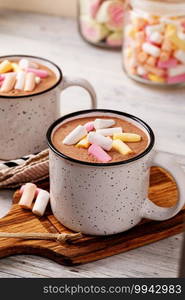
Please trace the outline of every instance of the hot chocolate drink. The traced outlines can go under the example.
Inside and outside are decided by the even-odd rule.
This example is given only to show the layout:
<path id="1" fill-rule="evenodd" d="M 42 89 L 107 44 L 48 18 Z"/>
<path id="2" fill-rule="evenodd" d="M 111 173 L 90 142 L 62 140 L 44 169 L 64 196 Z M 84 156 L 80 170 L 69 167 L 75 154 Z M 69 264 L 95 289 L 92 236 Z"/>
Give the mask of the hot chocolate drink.
<path id="1" fill-rule="evenodd" d="M 56 129 L 53 135 L 52 141 L 56 149 L 65 155 L 74 159 L 92 163 L 108 163 L 124 161 L 139 155 L 148 147 L 149 140 L 144 131 L 135 125 L 123 119 L 99 116 L 97 117 L 85 117 L 69 121 L 63 124 Z"/>
<path id="2" fill-rule="evenodd" d="M 0 61 L 0 96 L 23 96 L 35 94 L 45 91 L 55 85 L 57 81 L 57 78 L 54 72 L 46 66 L 39 63 L 34 63 L 31 59 L 23 58 L 19 60 L 17 59 L 12 60 L 8 58 Z"/>

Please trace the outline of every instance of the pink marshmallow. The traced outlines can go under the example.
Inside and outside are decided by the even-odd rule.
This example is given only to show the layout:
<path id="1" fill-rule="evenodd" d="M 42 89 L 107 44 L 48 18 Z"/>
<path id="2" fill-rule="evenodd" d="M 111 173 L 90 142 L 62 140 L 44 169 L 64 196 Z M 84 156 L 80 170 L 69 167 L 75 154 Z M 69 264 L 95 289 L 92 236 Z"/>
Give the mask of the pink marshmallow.
<path id="1" fill-rule="evenodd" d="M 172 58 L 167 61 L 160 61 L 159 59 L 157 67 L 160 68 L 165 69 L 172 68 L 177 66 L 178 62 L 175 58 Z"/>
<path id="2" fill-rule="evenodd" d="M 92 121 L 93 122 L 88 122 L 84 125 L 87 131 L 88 132 L 89 132 L 93 130 L 94 130 L 94 122 Z"/>
<path id="3" fill-rule="evenodd" d="M 98 10 L 102 1 L 103 0 L 94 0 L 92 4 L 90 6 L 90 14 L 92 18 L 95 18 Z"/>
<path id="4" fill-rule="evenodd" d="M 4 75 L 0 75 L 0 81 L 2 81 L 6 78 L 5 77 Z"/>
<path id="5" fill-rule="evenodd" d="M 45 78 L 48 77 L 49 74 L 48 73 L 46 70 L 43 70 L 31 68 L 26 68 L 25 71 L 27 72 L 31 72 L 35 74 L 39 77 L 41 78 Z"/>
<path id="6" fill-rule="evenodd" d="M 170 77 L 169 76 L 167 82 L 170 84 L 181 83 L 185 82 L 185 74 L 183 74 L 179 75 Z"/>
<path id="7" fill-rule="evenodd" d="M 99 161 L 105 163 L 109 162 L 112 158 L 99 146 L 95 144 L 93 144 L 89 147 L 88 151 L 88 155 L 89 154 L 93 156 Z"/>
<path id="8" fill-rule="evenodd" d="M 148 75 L 146 74 L 141 76 L 143 77 L 142 78 L 146 80 L 148 80 Z"/>
<path id="9" fill-rule="evenodd" d="M 23 190 L 24 192 L 25 185 L 22 185 L 19 191 L 20 191 L 20 192 L 22 196 Z M 37 197 L 38 194 L 41 189 L 39 188 L 37 188 L 35 193 L 35 197 Z"/>

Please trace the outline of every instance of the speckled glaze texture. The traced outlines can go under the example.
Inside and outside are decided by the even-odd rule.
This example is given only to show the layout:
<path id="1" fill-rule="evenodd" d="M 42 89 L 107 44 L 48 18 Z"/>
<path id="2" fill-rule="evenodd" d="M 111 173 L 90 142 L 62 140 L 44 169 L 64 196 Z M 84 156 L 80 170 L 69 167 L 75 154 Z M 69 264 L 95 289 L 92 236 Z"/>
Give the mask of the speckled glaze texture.
<path id="1" fill-rule="evenodd" d="M 32 153 L 36 153 L 46 148 L 47 145 L 45 137 L 48 126 L 56 119 L 57 112 L 56 109 L 56 90 L 52 90 L 41 95 L 37 97 L 33 97 L 17 99 L 5 99 L 0 97 L 0 159 L 12 159 L 20 157 L 24 155 Z"/>
<path id="2" fill-rule="evenodd" d="M 142 219 L 141 212 L 142 206 L 147 196 L 148 191 L 149 177 L 150 154 L 135 162 L 124 165 L 105 167 L 86 166 L 70 162 L 60 158 L 50 150 L 50 170 L 51 202 L 53 213 L 60 222 L 70 229 L 93 235 L 102 235 L 113 234 L 124 231 L 136 225 Z"/>
<path id="3" fill-rule="evenodd" d="M 51 123 L 59 117 L 61 112 L 60 103 L 60 95 L 63 90 L 71 86 L 79 86 L 87 90 L 91 99 L 91 107 L 96 109 L 96 95 L 94 90 L 90 83 L 83 79 L 63 77 L 60 68 L 50 61 L 34 57 L 27 57 L 32 61 L 45 65 L 51 69 L 56 75 L 57 79 L 57 83 L 50 89 L 40 93 L 24 97 L 12 97 L 0 96 L 0 159 L 3 160 L 15 159 L 25 155 L 39 152 L 47 147 L 46 138 L 46 132 Z M 2 59 L 13 59 L 22 58 L 26 56 L 7 56 Z"/>
<path id="4" fill-rule="evenodd" d="M 125 231 L 133 227 L 140 222 L 142 218 L 148 218 L 154 220 L 166 220 L 176 215 L 182 208 L 185 204 L 185 175 L 182 169 L 175 162 L 173 158 L 164 153 L 153 151 L 154 137 L 152 130 L 147 124 L 135 117 L 122 112 L 98 109 L 73 113 L 65 116 L 59 119 L 50 126 L 47 134 L 48 142 L 50 149 L 49 159 L 50 167 L 50 198 L 52 211 L 56 218 L 65 226 L 73 230 L 92 235 L 110 235 Z M 56 149 L 52 143 L 52 136 L 59 125 L 76 118 L 101 115 L 99 114 L 126 119 L 143 129 L 147 135 L 149 142 L 147 147 L 141 154 L 129 160 L 115 163 L 99 164 L 79 161 L 62 154 Z M 148 195 L 150 168 L 152 165 L 159 166 L 166 169 L 172 174 L 177 184 L 179 191 L 179 198 L 177 202 L 173 207 L 167 208 L 157 206 L 153 202 L 148 199 Z"/>

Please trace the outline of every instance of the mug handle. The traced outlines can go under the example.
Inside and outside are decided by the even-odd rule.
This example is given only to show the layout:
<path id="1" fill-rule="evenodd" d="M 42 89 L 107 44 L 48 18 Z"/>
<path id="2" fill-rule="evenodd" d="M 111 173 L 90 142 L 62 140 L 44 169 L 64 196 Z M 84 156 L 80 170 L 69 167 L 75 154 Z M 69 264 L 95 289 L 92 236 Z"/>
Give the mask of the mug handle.
<path id="1" fill-rule="evenodd" d="M 153 164 L 160 167 L 164 168 L 170 173 L 171 173 L 176 182 L 178 189 L 178 198 L 177 202 L 174 206 L 167 208 L 162 207 L 158 206 L 148 199 L 146 199 L 143 205 L 141 212 L 142 217 L 145 218 L 153 220 L 161 221 L 169 219 L 176 215 L 183 207 L 185 204 L 185 174 L 184 172 L 179 165 L 166 154 L 161 152 L 156 152 L 155 156 L 152 163 Z"/>
<path id="2" fill-rule="evenodd" d="M 74 86 L 78 86 L 83 88 L 89 93 L 91 101 L 91 108 L 93 109 L 97 108 L 97 98 L 96 93 L 92 85 L 87 80 L 80 78 L 73 78 L 64 76 L 62 82 L 61 89 L 63 90 L 68 88 L 69 87 Z"/>

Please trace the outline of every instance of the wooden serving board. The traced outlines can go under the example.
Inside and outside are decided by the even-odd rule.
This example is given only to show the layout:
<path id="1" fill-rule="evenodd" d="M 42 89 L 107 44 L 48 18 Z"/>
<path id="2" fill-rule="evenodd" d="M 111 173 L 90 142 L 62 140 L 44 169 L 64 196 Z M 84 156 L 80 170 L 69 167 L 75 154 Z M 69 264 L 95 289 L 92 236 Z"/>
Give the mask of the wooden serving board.
<path id="1" fill-rule="evenodd" d="M 74 265 L 91 262 L 97 260 L 123 252 L 154 242 L 179 233 L 183 231 L 183 222 L 185 215 L 185 207 L 178 215 L 169 220 L 160 222 L 148 220 L 144 220 L 138 225 L 132 229 L 122 233 L 105 237 L 101 237 L 85 236 L 78 240 L 68 243 L 61 243 L 53 241 L 27 240 L 0 238 L 0 257 L 6 257 L 15 254 L 33 254 L 49 258 L 63 265 Z M 40 218 L 35 216 L 29 211 L 21 209 L 17 204 L 20 197 L 19 190 L 15 194 L 12 208 L 8 215 L 0 220 L 0 231 L 3 232 L 49 232 L 53 233 L 66 232 L 71 232 L 59 223 L 52 214 L 49 208 L 44 217 Z M 161 169 L 154 167 L 151 172 L 149 196 L 152 201 L 161 206 L 168 207 L 175 204 L 177 197 L 177 192 L 176 185 L 170 175 Z M 46 181 L 41 184 L 41 187 L 48 189 L 50 182 Z"/>

